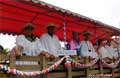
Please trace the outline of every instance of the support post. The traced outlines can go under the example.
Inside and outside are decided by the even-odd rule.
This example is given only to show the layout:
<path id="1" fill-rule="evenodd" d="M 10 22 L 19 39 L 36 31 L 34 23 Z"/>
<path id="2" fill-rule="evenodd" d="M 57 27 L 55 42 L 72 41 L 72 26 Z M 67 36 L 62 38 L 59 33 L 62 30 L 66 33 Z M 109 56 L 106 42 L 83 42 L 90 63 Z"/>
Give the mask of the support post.
<path id="1" fill-rule="evenodd" d="M 12 55 L 10 55 L 10 67 L 14 67 L 15 68 L 16 61 L 16 57 Z M 8 75 L 8 78 L 14 78 L 14 75 Z"/>
<path id="2" fill-rule="evenodd" d="M 89 78 L 89 68 L 86 68 L 85 73 L 86 71 L 86 78 Z M 86 65 L 89 61 L 89 57 L 86 57 L 85 60 Z"/>
<path id="3" fill-rule="evenodd" d="M 99 61 L 100 72 L 100 76 L 98 77 L 103 78 L 102 75 L 104 74 L 103 69 L 103 65 L 102 65 L 100 60 Z"/>
<path id="4" fill-rule="evenodd" d="M 42 56 L 42 69 L 45 70 L 43 69 L 47 68 L 47 64 L 46 57 L 44 56 Z M 47 74 L 43 74 L 43 78 L 47 78 Z"/>
<path id="5" fill-rule="evenodd" d="M 115 78 L 114 69 L 113 67 L 111 70 L 112 78 Z M 116 60 L 112 59 L 112 63 L 113 62 Z"/>
<path id="6" fill-rule="evenodd" d="M 67 68 L 67 78 L 72 78 L 72 72 L 71 74 L 72 70 L 71 66 Z"/>

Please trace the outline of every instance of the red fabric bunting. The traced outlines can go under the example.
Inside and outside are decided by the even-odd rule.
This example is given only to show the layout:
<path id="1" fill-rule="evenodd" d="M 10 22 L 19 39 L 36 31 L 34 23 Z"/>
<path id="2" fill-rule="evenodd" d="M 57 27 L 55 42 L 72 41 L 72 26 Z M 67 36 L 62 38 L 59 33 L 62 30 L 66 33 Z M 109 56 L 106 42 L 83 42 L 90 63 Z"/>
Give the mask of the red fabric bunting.
<path id="1" fill-rule="evenodd" d="M 35 30 L 33 32 L 34 35 L 39 37 L 44 33 L 46 32 L 46 26 L 48 23 L 49 22 L 54 22 L 52 23 L 56 24 L 56 35 L 61 39 L 59 40 L 64 40 L 64 33 L 63 26 L 66 21 L 66 34 L 67 40 L 70 40 L 71 38 L 71 32 L 74 31 L 81 33 L 85 30 L 88 29 L 94 33 L 91 36 L 91 40 L 94 41 L 96 40 L 96 37 L 103 38 L 107 38 L 113 36 L 111 35 L 119 34 L 120 32 L 118 29 L 111 27 L 110 27 L 107 25 L 91 19 L 71 12 L 72 13 L 68 13 L 68 11 L 63 12 L 58 8 L 60 10 L 56 10 L 54 7 L 52 8 L 49 7 L 48 4 L 43 5 L 40 3 L 36 3 L 31 1 L 23 0 L 0 0 L 0 32 L 4 33 L 8 33 L 23 34 L 22 28 L 29 22 L 32 22 L 35 28 Z M 82 34 L 80 37 L 81 41 L 83 38 Z"/>

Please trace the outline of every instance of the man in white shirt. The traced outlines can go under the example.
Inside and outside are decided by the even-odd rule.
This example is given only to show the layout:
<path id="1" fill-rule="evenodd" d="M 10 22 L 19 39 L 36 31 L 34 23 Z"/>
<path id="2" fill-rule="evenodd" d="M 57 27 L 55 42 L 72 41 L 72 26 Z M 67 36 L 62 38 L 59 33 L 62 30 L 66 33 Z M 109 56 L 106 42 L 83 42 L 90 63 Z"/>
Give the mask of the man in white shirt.
<path id="1" fill-rule="evenodd" d="M 57 36 L 54 34 L 55 26 L 53 23 L 51 23 L 47 25 L 46 30 L 47 28 L 47 33 L 43 34 L 40 38 L 40 40 L 43 47 L 44 45 L 44 47 L 48 52 L 48 53 L 53 55 L 56 56 L 58 55 L 56 54 L 59 49 L 60 51 L 61 47 L 60 42 Z"/>
<path id="2" fill-rule="evenodd" d="M 42 53 L 43 53 L 47 52 L 41 44 L 39 39 L 34 36 L 33 36 L 32 32 L 34 28 L 32 24 L 30 23 L 28 23 L 24 28 L 23 26 L 23 31 L 24 35 L 21 35 L 17 36 L 15 44 L 16 44 L 16 47 L 13 49 L 11 54 L 15 56 L 23 56 L 21 55 L 26 56 L 38 56 Z M 38 62 L 32 61 L 16 61 L 16 64 L 21 64 L 30 65 L 28 64 L 33 65 L 38 65 Z"/>
<path id="3" fill-rule="evenodd" d="M 84 39 L 85 40 L 81 41 L 81 55 L 83 56 L 87 56 L 88 57 L 89 56 L 93 58 L 96 58 L 97 57 L 97 53 L 96 53 L 94 48 L 92 44 L 89 40 L 91 33 L 90 31 L 87 31 L 83 32 Z"/>
<path id="4" fill-rule="evenodd" d="M 116 46 L 117 45 L 113 39 L 109 39 L 108 38 L 107 43 L 105 47 L 109 53 L 110 53 L 113 58 L 117 58 L 118 56 L 118 52 L 116 52 L 114 48 L 115 48 L 114 45 Z M 112 46 L 112 44 L 113 44 L 113 45 Z"/>
<path id="5" fill-rule="evenodd" d="M 46 51 L 42 45 L 41 44 L 39 39 L 33 36 L 32 32 L 34 28 L 32 24 L 30 23 L 28 23 L 23 29 L 23 31 L 24 35 L 21 35 L 17 36 L 16 41 L 16 43 L 15 43 L 17 47 L 16 48 L 15 47 L 16 51 L 14 54 L 18 56 L 21 55 L 32 56 L 36 56 L 40 55 L 41 52 Z"/>
<path id="6" fill-rule="evenodd" d="M 106 59 L 104 60 L 108 59 L 112 59 L 113 57 L 112 56 L 108 51 L 106 47 L 107 40 L 105 39 L 98 39 L 98 53 L 101 59 Z"/>

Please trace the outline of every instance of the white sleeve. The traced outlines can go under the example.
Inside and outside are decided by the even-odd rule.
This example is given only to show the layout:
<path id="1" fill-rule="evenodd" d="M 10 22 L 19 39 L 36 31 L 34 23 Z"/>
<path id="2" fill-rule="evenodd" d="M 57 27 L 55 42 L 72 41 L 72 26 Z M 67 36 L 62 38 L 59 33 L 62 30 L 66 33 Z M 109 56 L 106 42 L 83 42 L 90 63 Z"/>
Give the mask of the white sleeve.
<path id="1" fill-rule="evenodd" d="M 46 43 L 45 39 L 46 41 L 45 35 L 42 35 L 39 40 L 41 44 L 45 49 L 46 46 L 46 44 L 45 41 Z"/>
<path id="2" fill-rule="evenodd" d="M 56 40 L 56 46 L 59 48 L 57 49 L 62 49 L 60 42 L 57 36 L 55 36 Z"/>
<path id="3" fill-rule="evenodd" d="M 16 37 L 16 42 L 14 43 L 18 46 L 20 46 L 24 47 L 25 46 L 25 42 L 22 35 Z"/>
<path id="4" fill-rule="evenodd" d="M 39 56 L 40 52 L 44 51 L 48 51 L 41 45 L 41 43 L 39 39 L 37 39 L 37 47 L 36 45 L 37 49 L 37 53 Z"/>
<path id="5" fill-rule="evenodd" d="M 88 50 L 86 47 L 85 42 L 83 41 L 81 41 L 81 53 Z"/>
<path id="6" fill-rule="evenodd" d="M 95 50 L 93 46 L 92 42 L 90 42 L 90 45 L 93 52 L 95 52 Z"/>

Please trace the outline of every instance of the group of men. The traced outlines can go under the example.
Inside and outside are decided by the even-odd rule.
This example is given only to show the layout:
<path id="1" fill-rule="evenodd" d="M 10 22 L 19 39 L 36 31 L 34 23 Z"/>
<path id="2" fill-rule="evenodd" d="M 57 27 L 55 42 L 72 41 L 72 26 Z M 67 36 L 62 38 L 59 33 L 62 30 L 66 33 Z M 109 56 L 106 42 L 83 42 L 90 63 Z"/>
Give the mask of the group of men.
<path id="1" fill-rule="evenodd" d="M 19 35 L 16 39 L 16 52 L 14 52 L 14 55 L 18 56 L 22 55 L 31 56 L 37 56 L 41 54 L 45 55 L 47 57 L 52 57 L 50 56 L 57 57 L 57 51 L 62 49 L 60 42 L 58 38 L 54 33 L 56 27 L 53 23 L 49 23 L 46 27 L 47 31 L 48 32 L 44 34 L 39 38 L 38 38 L 34 36 L 33 36 L 32 32 L 35 28 L 34 27 L 31 23 L 29 23 L 24 27 L 22 28 L 24 29 L 22 29 L 24 33 L 24 35 Z M 79 56 L 83 56 L 95 58 L 98 57 L 98 53 L 101 57 L 104 56 L 105 52 L 104 52 L 105 50 L 101 52 L 101 48 L 102 48 L 103 49 L 104 47 L 100 41 L 99 46 L 103 46 L 101 47 L 98 48 L 100 49 L 96 50 L 95 49 L 92 43 L 89 39 L 90 39 L 90 35 L 93 34 L 89 31 L 87 30 L 82 33 L 83 37 L 84 35 L 84 40 L 82 41 L 80 41 L 79 37 L 79 33 L 75 32 L 72 33 L 72 38 L 70 42 L 69 41 L 70 47 L 71 50 L 75 50 L 77 51 L 77 55 Z M 111 44 L 110 47 L 108 46 L 107 45 L 107 49 L 108 47 L 110 52 L 111 50 L 110 50 L 111 48 Z M 110 57 L 113 55 L 109 56 L 108 52 L 108 49 L 106 54 Z M 118 56 L 116 55 L 115 55 L 116 57 Z M 112 49 L 113 52 L 113 47 Z"/>
<path id="2" fill-rule="evenodd" d="M 91 41 L 88 39 L 90 39 L 90 35 L 93 34 L 89 31 L 87 30 L 83 32 L 82 35 L 84 36 L 84 40 L 82 41 L 80 41 L 80 35 L 79 37 L 80 34 L 76 32 L 73 32 L 72 34 L 72 38 L 70 42 L 70 49 L 73 50 L 77 50 L 77 55 L 80 56 L 85 56 L 89 57 L 89 56 L 93 58 L 96 58 L 98 56 L 97 53 L 96 53 Z"/>
<path id="3" fill-rule="evenodd" d="M 46 27 L 47 31 L 48 32 L 44 34 L 39 38 L 35 37 L 32 32 L 33 32 L 34 28 L 35 29 L 33 25 L 30 23 L 29 23 L 24 27 L 22 28 L 24 29 L 22 29 L 24 33 L 24 35 L 21 35 L 17 36 L 16 41 L 15 45 L 16 44 L 15 50 L 12 54 L 16 55 L 17 56 L 23 55 L 28 56 L 37 56 L 41 54 L 46 55 L 44 56 L 49 57 L 51 56 L 56 57 L 57 55 L 56 56 L 56 51 L 61 49 L 61 47 L 58 37 L 54 34 L 55 26 L 53 23 L 49 23 Z"/>
<path id="4" fill-rule="evenodd" d="M 72 40 L 70 42 L 70 47 L 71 45 L 70 49 L 75 49 L 77 51 L 77 55 L 84 56 L 90 57 L 89 56 L 93 58 L 99 57 L 103 59 L 105 58 L 106 60 L 106 58 L 113 59 L 113 58 L 116 59 L 119 57 L 119 51 L 120 53 L 119 49 L 120 50 L 119 48 L 120 44 L 114 40 L 110 38 L 106 39 L 98 39 L 95 45 L 94 46 L 90 40 L 90 35 L 93 34 L 89 31 L 86 31 L 81 34 L 84 36 L 84 40 L 82 41 L 80 41 L 79 36 L 80 34 L 76 32 L 73 32 L 72 35 Z"/>

